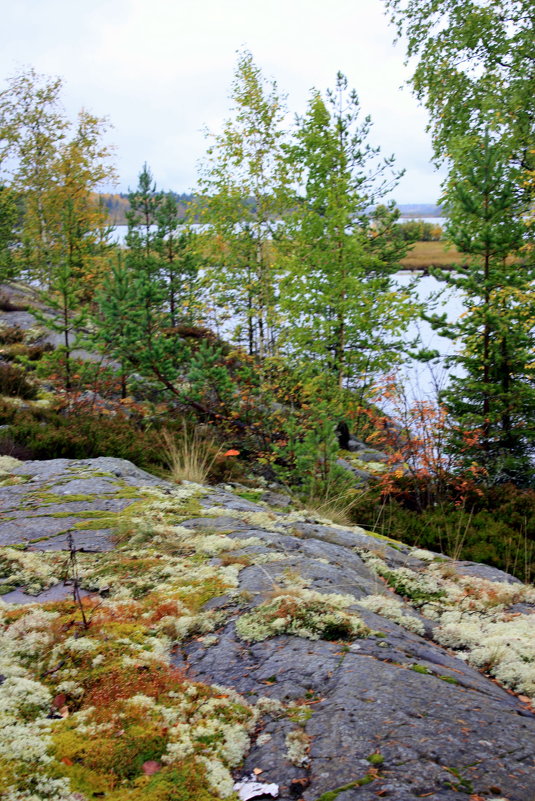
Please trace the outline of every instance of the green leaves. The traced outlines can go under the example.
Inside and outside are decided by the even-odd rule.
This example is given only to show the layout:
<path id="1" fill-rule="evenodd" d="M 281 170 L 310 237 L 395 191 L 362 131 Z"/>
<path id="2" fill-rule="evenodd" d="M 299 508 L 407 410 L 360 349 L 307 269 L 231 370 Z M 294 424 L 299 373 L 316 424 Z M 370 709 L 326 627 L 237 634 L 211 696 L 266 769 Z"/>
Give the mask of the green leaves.
<path id="1" fill-rule="evenodd" d="M 0 94 L 0 168 L 4 167 L 6 182 L 17 195 L 20 206 L 20 229 L 16 233 L 20 246 L 10 270 L 44 283 L 52 283 L 55 266 L 66 259 L 73 269 L 75 262 L 79 277 L 85 281 L 87 294 L 95 284 L 95 277 L 99 270 L 101 254 L 106 250 L 107 214 L 95 201 L 93 193 L 105 182 L 114 181 L 115 172 L 108 162 L 110 151 L 101 141 L 107 126 L 106 121 L 81 109 L 75 126 L 71 125 L 61 106 L 62 79 L 40 75 L 30 68 L 9 79 L 7 89 Z"/>
<path id="2" fill-rule="evenodd" d="M 275 82 L 264 80 L 249 51 L 240 52 L 232 92 L 232 116 L 225 122 L 222 133 L 212 137 L 213 141 L 201 173 L 201 186 L 204 193 L 202 219 L 211 226 L 206 236 L 207 248 L 213 267 L 208 279 L 211 291 L 220 307 L 229 306 L 237 323 L 236 332 L 250 354 L 267 355 L 274 352 L 278 318 L 276 310 L 276 286 L 278 274 L 277 245 L 279 220 L 290 206 L 291 164 L 286 157 L 287 132 L 283 124 L 286 112 Z"/>
<path id="3" fill-rule="evenodd" d="M 417 96 L 426 106 L 431 116 L 431 127 L 437 160 L 449 158 L 451 141 L 487 127 L 501 140 L 516 163 L 529 170 L 535 165 L 533 146 L 533 121 L 535 108 L 533 44 L 535 29 L 532 0 L 392 0 L 384 0 L 399 35 L 406 36 L 408 59 L 417 59 L 411 82 Z"/>
<path id="4" fill-rule="evenodd" d="M 374 218 L 369 215 L 370 204 L 382 196 L 396 176 L 390 172 L 391 159 L 378 160 L 378 149 L 368 144 L 369 118 L 360 119 L 360 109 L 356 92 L 348 90 L 346 78 L 339 73 L 335 88 L 323 99 L 319 92 L 313 90 L 306 115 L 299 122 L 291 154 L 302 170 L 303 196 L 287 220 L 287 238 L 280 301 L 288 324 L 282 335 L 290 359 L 301 360 L 305 371 L 327 371 L 340 387 L 368 381 L 372 373 L 389 366 L 396 360 L 396 344 L 388 342 L 389 334 L 400 335 L 412 313 L 409 298 L 393 291 L 391 278 L 405 249 L 393 230 L 397 214 L 391 205 L 378 208 Z"/>

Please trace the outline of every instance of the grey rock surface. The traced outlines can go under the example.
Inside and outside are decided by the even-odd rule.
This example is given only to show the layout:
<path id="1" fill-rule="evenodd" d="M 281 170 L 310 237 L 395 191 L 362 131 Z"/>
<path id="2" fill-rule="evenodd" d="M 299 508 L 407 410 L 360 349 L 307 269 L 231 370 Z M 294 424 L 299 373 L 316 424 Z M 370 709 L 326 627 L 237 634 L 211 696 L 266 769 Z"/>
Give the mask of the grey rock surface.
<path id="1" fill-rule="evenodd" d="M 63 334 L 49 328 L 37 318 L 36 314 L 32 313 L 32 308 L 36 310 L 46 318 L 57 319 L 57 312 L 49 308 L 40 300 L 38 292 L 26 287 L 19 287 L 7 284 L 0 284 L 0 295 L 10 300 L 12 304 L 27 307 L 26 309 L 0 310 L 0 326 L 17 327 L 24 331 L 27 341 L 43 344 L 48 343 L 55 348 L 63 345 Z M 82 348 L 74 348 L 71 352 L 72 358 L 79 358 L 89 361 L 103 361 L 102 355 L 96 352 L 92 352 Z M 72 332 L 77 336 L 88 332 L 78 331 Z"/>
<path id="2" fill-rule="evenodd" d="M 388 633 L 386 640 L 373 637 L 358 641 L 346 651 L 338 644 L 283 636 L 248 646 L 239 641 L 230 623 L 221 634 L 217 645 L 206 648 L 196 642 L 186 647 L 180 658 L 194 678 L 232 686 L 251 699 L 264 695 L 287 703 L 293 701 L 307 704 L 311 714 L 304 728 L 310 740 L 309 765 L 297 768 L 289 761 L 283 742 L 290 726 L 287 717 L 269 716 L 261 734 L 270 733 L 270 739 L 252 747 L 244 766 L 245 774 L 255 768 L 262 769 L 262 780 L 281 783 L 281 799 L 295 798 L 294 789 L 300 786 L 305 801 L 316 801 L 322 794 L 359 781 L 369 772 L 372 754 L 379 754 L 384 760 L 374 782 L 344 792 L 345 799 L 371 801 L 380 796 L 409 801 L 422 797 L 454 801 L 462 793 L 477 793 L 490 800 L 499 792 L 512 801 L 524 801 L 535 797 L 535 777 L 532 750 L 535 744 L 535 717 L 523 717 L 517 699 L 438 647 L 400 630 Z M 432 668 L 427 676 L 410 669 L 413 664 Z M 459 683 L 451 684 L 443 677 L 453 678 Z"/>
<path id="3" fill-rule="evenodd" d="M 485 564 L 462 561 L 455 561 L 455 567 L 458 573 L 467 576 L 472 576 L 489 580 L 495 582 L 504 582 L 510 584 L 521 583 L 519 579 L 497 568 Z"/>
<path id="4" fill-rule="evenodd" d="M 114 546 L 113 532 L 122 512 L 136 500 L 136 488 L 159 486 L 164 489 L 173 486 L 136 467 L 125 460 L 107 457 L 97 459 L 81 460 L 58 459 L 45 461 L 28 461 L 10 470 L 11 475 L 22 478 L 24 483 L 0 486 L 0 546 L 13 545 L 24 546 L 31 550 L 68 550 L 68 535 L 72 534 L 77 550 L 94 552 L 111 550 Z M 115 497 L 127 493 L 127 498 Z"/>

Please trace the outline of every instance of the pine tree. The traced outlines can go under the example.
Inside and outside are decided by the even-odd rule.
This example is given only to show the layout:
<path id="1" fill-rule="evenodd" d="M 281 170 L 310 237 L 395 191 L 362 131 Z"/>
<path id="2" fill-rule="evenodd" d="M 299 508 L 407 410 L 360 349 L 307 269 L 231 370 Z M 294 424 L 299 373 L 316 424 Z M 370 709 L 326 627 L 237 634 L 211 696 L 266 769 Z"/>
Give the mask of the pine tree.
<path id="1" fill-rule="evenodd" d="M 95 333 L 94 337 L 96 345 L 101 351 L 120 363 L 121 393 L 122 398 L 127 397 L 127 379 L 132 345 L 129 327 L 131 319 L 136 307 L 136 299 L 129 272 L 120 252 L 115 262 L 110 264 L 110 269 L 96 298 L 98 312 L 92 317 Z"/>
<path id="2" fill-rule="evenodd" d="M 156 234 L 157 216 L 164 199 L 163 193 L 158 191 L 151 172 L 146 162 L 138 176 L 138 184 L 135 190 L 129 191 L 128 196 L 129 210 L 126 214 L 128 227 L 125 243 L 127 248 L 127 264 L 134 273 L 144 273 L 156 281 L 159 275 L 160 266 L 156 246 Z"/>
<path id="3" fill-rule="evenodd" d="M 447 235 L 460 251 L 468 256 L 468 264 L 457 268 L 455 272 L 433 271 L 437 278 L 463 293 L 466 311 L 456 322 L 448 324 L 443 316 L 429 316 L 430 321 L 440 333 L 457 341 L 461 349 L 453 359 L 462 371 L 453 377 L 444 398 L 459 427 L 452 440 L 452 447 L 463 463 L 475 461 L 484 466 L 492 483 L 512 479 L 519 483 L 530 482 L 530 462 L 535 434 L 532 422 L 535 411 L 535 386 L 532 366 L 535 337 L 533 318 L 535 307 L 535 262 L 525 250 L 527 230 L 524 217 L 526 210 L 517 191 L 517 170 L 508 164 L 502 146 L 487 135 L 471 138 L 455 156 L 455 166 L 448 180 L 444 204 L 449 217 Z"/>
<path id="4" fill-rule="evenodd" d="M 186 403 L 197 404 L 196 400 L 189 397 L 182 385 L 191 367 L 192 353 L 187 341 L 174 330 L 178 308 L 171 302 L 167 285 L 162 270 L 165 265 L 161 256 L 169 244 L 167 240 L 171 217 L 164 195 L 158 190 L 146 163 L 142 168 L 136 190 L 129 193 L 128 231 L 126 239 L 127 249 L 124 261 L 120 260 L 114 267 L 98 298 L 98 313 L 95 319 L 98 341 L 103 351 L 121 363 L 123 378 L 123 393 L 126 385 L 125 373 L 134 372 L 160 384 L 168 393 Z"/>
<path id="5" fill-rule="evenodd" d="M 199 274 L 199 258 L 196 251 L 196 236 L 180 216 L 176 199 L 172 193 L 168 193 L 164 198 L 156 213 L 157 229 L 155 239 L 155 247 L 160 259 L 160 270 L 167 286 L 167 299 L 171 325 L 175 328 L 179 322 L 191 325 L 195 322 L 199 315 L 201 304 L 201 290 Z"/>
<path id="6" fill-rule="evenodd" d="M 72 391 L 72 352 L 80 335 L 81 329 L 87 319 L 87 311 L 80 301 L 81 284 L 76 279 L 73 262 L 68 252 L 54 268 L 51 274 L 46 292 L 41 292 L 41 298 L 48 308 L 46 314 L 34 308 L 33 313 L 42 324 L 50 330 L 60 335 L 60 344 L 55 352 L 62 358 L 59 366 L 62 376 L 64 387 L 67 392 Z M 67 206 L 65 210 L 65 224 L 67 227 L 72 212 Z"/>

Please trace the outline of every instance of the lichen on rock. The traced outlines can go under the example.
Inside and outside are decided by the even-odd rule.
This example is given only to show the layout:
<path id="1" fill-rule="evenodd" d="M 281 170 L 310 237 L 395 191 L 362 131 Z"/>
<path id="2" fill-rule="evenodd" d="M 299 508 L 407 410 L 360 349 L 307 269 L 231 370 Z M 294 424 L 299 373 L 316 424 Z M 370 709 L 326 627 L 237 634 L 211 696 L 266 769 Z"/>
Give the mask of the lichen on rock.
<path id="1" fill-rule="evenodd" d="M 468 568 L 444 557 L 372 536 L 358 527 L 341 526 L 302 510 L 269 509 L 256 494 L 227 486 L 171 485 L 117 459 L 35 461 L 9 467 L 9 479 L 25 476 L 25 482 L 0 487 L 7 515 L 1 524 L 0 566 L 4 590 L 25 589 L 27 604 L 0 603 L 0 709 L 0 793 L 9 801 L 207 801 L 233 797 L 235 779 L 252 774 L 280 788 L 280 800 L 337 796 L 369 801 L 386 793 L 407 801 L 430 795 L 450 801 L 461 787 L 483 798 L 496 798 L 498 786 L 510 801 L 535 797 L 535 715 L 526 698 L 535 698 L 534 589 L 498 574 L 470 575 Z M 65 597 L 40 603 L 40 591 L 65 585 Z M 73 596 L 73 557 L 79 586 L 89 594 L 75 601 Z M 40 539 L 28 536 L 40 524 L 50 528 Z M 520 700 L 489 679 L 486 673 L 522 696 Z M 69 555 L 65 530 L 67 525 L 76 545 Z"/>

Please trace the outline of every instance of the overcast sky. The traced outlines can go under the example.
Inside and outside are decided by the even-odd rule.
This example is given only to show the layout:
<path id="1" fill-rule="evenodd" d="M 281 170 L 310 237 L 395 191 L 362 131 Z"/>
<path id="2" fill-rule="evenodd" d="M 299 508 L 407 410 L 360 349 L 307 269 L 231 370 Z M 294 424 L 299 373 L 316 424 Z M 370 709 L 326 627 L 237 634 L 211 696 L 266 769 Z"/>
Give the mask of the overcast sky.
<path id="1" fill-rule="evenodd" d="M 395 153 L 398 166 L 407 170 L 393 197 L 400 203 L 434 202 L 439 198 L 441 176 L 433 169 L 429 134 L 425 132 L 427 117 L 407 87 L 401 88 L 408 75 L 405 68 L 403 43 L 393 45 L 394 32 L 387 20 L 381 0 L 88 0 L 5 0 L 2 10 L 1 89 L 6 78 L 28 65 L 43 73 L 64 78 L 64 102 L 73 117 L 81 106 L 100 116 L 108 116 L 113 126 L 108 138 L 114 145 L 121 192 L 135 186 L 141 165 L 147 160 L 160 188 L 184 192 L 196 186 L 197 164 L 207 147 L 202 128 L 217 132 L 230 110 L 229 94 L 239 49 L 248 48 L 265 76 L 277 80 L 280 91 L 288 93 L 288 106 L 293 113 L 303 113 L 312 86 L 322 90 L 333 86 L 338 69 L 342 71 L 359 94 L 363 114 L 370 114 L 374 124 L 369 140 L 386 154 Z"/>

